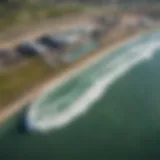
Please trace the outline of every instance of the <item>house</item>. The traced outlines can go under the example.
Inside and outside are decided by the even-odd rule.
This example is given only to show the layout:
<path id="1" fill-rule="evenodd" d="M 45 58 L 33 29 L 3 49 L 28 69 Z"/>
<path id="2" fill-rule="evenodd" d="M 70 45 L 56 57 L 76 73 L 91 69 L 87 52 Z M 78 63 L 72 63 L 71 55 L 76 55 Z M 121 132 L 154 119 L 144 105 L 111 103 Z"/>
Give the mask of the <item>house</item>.
<path id="1" fill-rule="evenodd" d="M 26 57 L 31 57 L 36 55 L 41 52 L 46 52 L 46 48 L 43 46 L 39 44 L 34 42 L 35 41 L 26 41 L 24 42 L 23 42 L 15 47 L 15 51 L 19 52 L 21 55 L 21 56 Z"/>
<path id="2" fill-rule="evenodd" d="M 28 41 L 24 42 L 18 45 L 15 49 L 15 50 L 21 54 L 21 56 L 25 57 L 26 58 L 30 57 L 37 56 L 41 57 L 48 65 L 52 66 L 56 63 L 54 55 L 51 53 L 54 53 L 50 51 L 52 50 L 49 50 L 46 46 L 41 44 L 36 41 Z"/>

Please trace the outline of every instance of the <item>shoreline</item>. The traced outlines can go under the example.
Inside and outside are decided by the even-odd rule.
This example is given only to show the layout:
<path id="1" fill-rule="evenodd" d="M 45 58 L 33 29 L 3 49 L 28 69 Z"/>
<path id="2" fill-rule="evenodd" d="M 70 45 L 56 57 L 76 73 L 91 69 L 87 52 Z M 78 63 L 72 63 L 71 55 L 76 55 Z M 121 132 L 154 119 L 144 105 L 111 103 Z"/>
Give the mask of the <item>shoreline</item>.
<path id="1" fill-rule="evenodd" d="M 22 97 L 18 100 L 14 102 L 14 103 L 7 106 L 6 107 L 6 108 L 1 110 L 0 113 L 0 125 L 2 125 L 11 117 L 19 111 L 24 108 L 24 107 L 27 103 L 32 101 L 32 100 L 40 95 L 52 85 L 53 87 L 53 83 L 56 86 L 67 79 L 71 76 L 82 70 L 96 61 L 102 58 L 107 54 L 116 49 L 127 42 L 129 40 L 135 39 L 137 37 L 142 33 L 144 32 L 142 31 L 137 32 L 130 35 L 125 36 L 124 38 L 123 35 L 120 39 L 116 40 L 110 44 L 106 46 L 107 47 L 102 46 L 102 49 L 97 50 L 85 57 L 76 62 L 65 69 L 64 69 L 58 74 L 57 75 L 50 78 L 38 86 L 37 86 L 32 89 Z"/>

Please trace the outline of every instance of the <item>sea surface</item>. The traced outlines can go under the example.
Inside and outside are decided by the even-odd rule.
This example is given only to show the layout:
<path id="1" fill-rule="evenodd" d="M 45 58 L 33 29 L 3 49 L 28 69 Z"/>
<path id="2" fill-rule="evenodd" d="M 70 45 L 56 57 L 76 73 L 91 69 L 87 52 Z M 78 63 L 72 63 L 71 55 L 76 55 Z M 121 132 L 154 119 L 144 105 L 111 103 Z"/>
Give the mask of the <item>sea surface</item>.
<path id="1" fill-rule="evenodd" d="M 144 35 L 140 35 L 138 38 L 129 41 L 120 47 L 106 54 L 102 59 L 98 60 L 92 64 L 71 77 L 60 85 L 55 87 L 54 84 L 30 104 L 30 108 L 15 116 L 2 126 L 0 132 L 0 160 L 90 160 L 155 160 L 160 159 L 160 32 L 153 32 Z M 27 115 L 25 120 L 30 130 L 26 133 L 21 123 L 24 115 Z"/>

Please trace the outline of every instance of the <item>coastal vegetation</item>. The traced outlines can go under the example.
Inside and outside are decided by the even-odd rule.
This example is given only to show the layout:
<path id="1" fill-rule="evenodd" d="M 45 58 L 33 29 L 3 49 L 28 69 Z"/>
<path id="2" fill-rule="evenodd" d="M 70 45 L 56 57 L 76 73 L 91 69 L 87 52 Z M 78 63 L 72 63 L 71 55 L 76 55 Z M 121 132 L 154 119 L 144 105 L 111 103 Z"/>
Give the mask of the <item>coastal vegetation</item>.
<path id="1" fill-rule="evenodd" d="M 77 12 L 82 11 L 83 7 L 82 6 L 74 5 L 69 6 L 63 5 L 45 5 L 39 2 L 40 1 L 34 1 L 24 0 L 22 1 L 18 0 L 16 1 L 1 1 L 0 4 L 0 31 L 6 30 L 6 29 L 14 27 L 23 27 L 27 25 L 31 25 L 32 23 L 36 23 L 37 21 L 41 21 L 52 18 L 59 17 Z"/>
<path id="2" fill-rule="evenodd" d="M 88 58 L 90 58 L 96 54 L 98 55 L 101 50 L 105 49 L 109 46 L 130 36 L 136 33 L 131 33 L 126 30 L 124 31 L 119 32 L 119 30 L 113 32 L 118 34 L 114 34 L 115 36 L 106 37 L 105 36 L 102 44 L 102 48 L 98 49 L 97 49 L 87 56 L 85 56 L 79 60 L 78 60 L 73 63 L 60 65 L 55 68 L 51 68 L 39 58 L 35 57 L 35 58 L 31 60 L 26 64 L 21 67 L 11 70 L 11 71 L 0 74 L 0 95 L 1 93 L 0 100 L 0 109 L 4 108 L 15 100 L 29 92 L 31 89 L 45 82 L 51 78 L 60 74 L 71 68 L 75 67 L 84 60 Z"/>
<path id="3" fill-rule="evenodd" d="M 17 0 L 11 1 L 7 0 L 4 0 L 0 1 L 0 33 L 6 33 L 6 37 L 8 32 L 8 31 L 13 32 L 14 32 L 14 28 L 19 29 L 19 33 L 25 26 L 32 27 L 38 21 L 46 22 L 45 21 L 45 20 L 64 16 L 75 13 L 80 12 L 83 10 L 83 6 L 73 5 L 51 5 L 43 3 L 42 2 L 38 0 L 34 1 L 26 0 L 20 1 L 22 0 Z M 12 69 L 6 72 L 0 73 L 0 108 L 2 108 L 7 104 L 13 102 L 11 101 L 17 98 L 26 91 L 27 91 L 27 89 L 32 87 L 36 84 L 43 81 L 46 77 L 52 76 L 56 73 L 60 71 L 58 70 L 64 66 L 57 67 L 53 69 L 52 69 L 39 58 L 37 57 L 32 58 L 34 59 L 25 60 L 28 62 L 24 62 L 21 66 L 15 67 Z"/>
<path id="4" fill-rule="evenodd" d="M 28 63 L 14 69 L 15 68 L 12 69 L 7 72 L 3 73 L 0 74 L 0 108 L 3 108 L 27 92 L 33 87 L 34 87 L 38 84 L 44 82 L 44 80 L 49 79 L 49 77 L 52 77 L 65 70 L 63 69 L 69 67 L 66 65 L 62 65 L 55 68 L 51 68 L 46 64 L 40 59 L 41 58 L 36 57 L 26 62 Z M 16 27 L 20 26 L 22 27 L 26 25 L 27 26 L 37 21 L 42 20 L 42 21 L 46 19 L 53 18 L 81 11 L 84 9 L 82 6 L 74 5 L 71 6 L 59 5 L 55 7 L 54 5 L 42 5 L 38 0 L 33 2 L 34 1 L 31 2 L 27 0 L 23 1 L 18 0 L 16 1 L 8 1 L 0 2 L 1 3 L 0 8 L 0 30 L 2 31 L 7 29 L 5 28 L 16 26 Z M 105 46 L 111 44 L 109 43 L 113 43 L 113 38 L 112 40 L 109 36 L 110 41 L 105 42 Z M 114 39 L 114 42 L 117 41 L 118 37 L 119 31 L 118 33 Z M 119 37 L 124 38 L 124 34 L 120 34 Z"/>
<path id="5" fill-rule="evenodd" d="M 0 74 L 0 106 L 2 107 L 10 101 L 10 102 L 14 99 L 16 99 L 19 95 L 24 93 L 25 90 L 29 87 L 33 86 L 35 83 L 36 82 L 41 81 L 43 78 L 44 77 L 53 72 L 48 66 L 48 65 L 39 59 L 34 59 L 32 60 L 23 66 L 12 70 L 12 71 L 7 72 Z"/>

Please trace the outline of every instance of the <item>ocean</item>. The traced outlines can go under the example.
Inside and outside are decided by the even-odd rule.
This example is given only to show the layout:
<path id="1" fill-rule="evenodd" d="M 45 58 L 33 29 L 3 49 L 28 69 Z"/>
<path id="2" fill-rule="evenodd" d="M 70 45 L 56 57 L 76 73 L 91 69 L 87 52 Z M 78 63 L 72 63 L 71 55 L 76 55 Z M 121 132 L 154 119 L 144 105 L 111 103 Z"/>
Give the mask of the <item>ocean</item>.
<path id="1" fill-rule="evenodd" d="M 10 120 L 1 128 L 1 132 L 5 130 L 0 139 L 0 160 L 12 160 L 10 159 L 21 160 L 83 160 L 133 160 L 160 159 L 160 80 L 160 32 L 154 32 L 142 35 L 135 39 L 108 53 L 103 58 L 76 74 L 72 76 L 61 85 L 57 86 L 53 91 L 52 87 L 35 100 L 27 112 L 27 121 L 30 128 L 30 132 L 23 132 L 20 126 L 20 121 L 22 117 L 22 112 L 15 116 Z"/>

